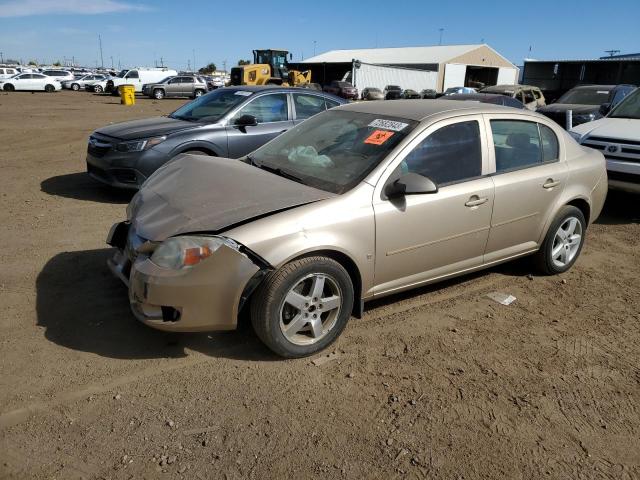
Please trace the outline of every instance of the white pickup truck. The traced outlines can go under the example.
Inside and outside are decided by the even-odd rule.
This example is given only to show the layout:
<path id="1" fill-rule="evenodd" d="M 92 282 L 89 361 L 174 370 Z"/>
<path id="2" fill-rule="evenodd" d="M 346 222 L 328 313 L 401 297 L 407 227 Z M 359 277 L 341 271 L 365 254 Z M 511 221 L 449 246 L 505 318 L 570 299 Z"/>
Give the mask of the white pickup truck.
<path id="1" fill-rule="evenodd" d="M 605 156 L 607 163 L 607 171 L 610 188 L 624 190 L 640 194 L 640 89 L 637 89 L 621 102 L 604 118 L 574 127 L 569 133 L 582 145 L 601 151 Z"/>

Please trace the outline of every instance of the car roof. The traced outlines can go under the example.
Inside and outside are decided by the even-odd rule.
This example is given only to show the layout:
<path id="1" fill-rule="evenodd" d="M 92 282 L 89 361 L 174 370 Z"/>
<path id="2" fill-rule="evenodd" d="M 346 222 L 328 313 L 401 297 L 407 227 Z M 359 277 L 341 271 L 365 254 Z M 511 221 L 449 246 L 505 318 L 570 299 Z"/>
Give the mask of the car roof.
<path id="1" fill-rule="evenodd" d="M 509 84 L 501 84 L 499 85 L 489 86 L 482 89 L 483 92 L 487 92 L 489 93 L 493 92 L 506 91 L 516 91 L 522 89 L 539 89 L 539 87 L 531 85 Z"/>
<path id="2" fill-rule="evenodd" d="M 480 105 L 472 102 L 464 102 L 453 100 L 447 100 L 438 99 L 434 100 L 397 100 L 385 102 L 364 102 L 352 103 L 338 107 L 341 110 L 398 117 L 417 121 L 421 121 L 430 116 L 446 112 L 464 112 L 473 113 L 494 112 L 498 113 L 503 112 L 513 113 L 513 108 L 497 105 L 484 103 Z"/>
<path id="3" fill-rule="evenodd" d="M 467 93 L 463 94 L 453 94 L 446 97 L 447 99 L 452 100 L 474 100 L 481 101 L 484 99 L 486 100 L 499 98 L 498 99 L 504 98 L 504 95 L 496 93 Z"/>

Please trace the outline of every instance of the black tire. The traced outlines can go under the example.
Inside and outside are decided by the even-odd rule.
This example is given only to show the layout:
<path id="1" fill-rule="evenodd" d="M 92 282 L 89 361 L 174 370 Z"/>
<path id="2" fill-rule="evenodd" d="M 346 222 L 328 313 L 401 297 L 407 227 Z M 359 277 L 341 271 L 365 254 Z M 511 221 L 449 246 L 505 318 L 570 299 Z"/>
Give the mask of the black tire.
<path id="1" fill-rule="evenodd" d="M 155 89 L 153 92 L 153 97 L 158 100 L 162 100 L 165 96 L 165 92 L 161 89 Z"/>
<path id="2" fill-rule="evenodd" d="M 5 84 L 3 88 L 4 88 L 5 91 L 10 92 L 15 91 L 15 88 L 13 84 Z"/>
<path id="3" fill-rule="evenodd" d="M 198 89 L 194 91 L 194 98 L 197 98 L 205 94 L 206 92 L 204 90 Z"/>
<path id="4" fill-rule="evenodd" d="M 251 302 L 251 322 L 258 337 L 275 353 L 286 358 L 297 358 L 311 355 L 327 347 L 334 342 L 344 329 L 351 315 L 354 299 L 353 285 L 350 277 L 344 267 L 334 260 L 323 256 L 313 256 L 296 260 L 269 274 L 254 293 Z M 325 314 L 325 322 L 330 324 L 316 340 L 312 340 L 311 331 L 308 338 L 315 343 L 305 344 L 295 343 L 286 337 L 281 328 L 281 313 L 285 308 L 285 298 L 290 291 L 313 275 L 319 275 L 326 279 L 322 283 L 327 289 L 335 288 L 339 293 L 339 309 L 331 318 L 331 312 L 321 312 L 323 293 L 317 298 L 313 298 L 312 305 L 305 311 L 318 313 L 320 321 Z M 311 328 L 310 324 L 304 323 L 305 327 Z M 313 315 L 306 312 L 304 317 Z M 301 309 L 298 313 L 303 314 Z"/>
<path id="5" fill-rule="evenodd" d="M 79 91 L 80 89 L 80 88 L 79 84 L 75 83 L 74 83 L 71 85 L 71 89 L 74 91 Z"/>
<path id="6" fill-rule="evenodd" d="M 51 93 L 55 91 L 55 89 L 54 85 L 48 84 L 46 84 L 44 89 L 46 93 Z"/>
<path id="7" fill-rule="evenodd" d="M 93 88 L 94 93 L 103 93 L 104 91 L 103 87 L 100 85 L 95 85 Z"/>
<path id="8" fill-rule="evenodd" d="M 541 273 L 548 275 L 552 275 L 565 272 L 570 269 L 578 258 L 584 244 L 586 231 L 587 227 L 584 215 L 580 209 L 570 205 L 565 205 L 558 213 L 549 228 L 539 251 L 535 254 L 534 259 L 535 265 Z M 557 238 L 558 231 L 571 219 L 576 219 L 580 225 L 580 234 L 579 243 L 575 252 L 568 261 L 560 266 L 561 260 L 555 261 L 553 257 L 554 248 L 570 251 L 571 247 L 563 244 Z"/>

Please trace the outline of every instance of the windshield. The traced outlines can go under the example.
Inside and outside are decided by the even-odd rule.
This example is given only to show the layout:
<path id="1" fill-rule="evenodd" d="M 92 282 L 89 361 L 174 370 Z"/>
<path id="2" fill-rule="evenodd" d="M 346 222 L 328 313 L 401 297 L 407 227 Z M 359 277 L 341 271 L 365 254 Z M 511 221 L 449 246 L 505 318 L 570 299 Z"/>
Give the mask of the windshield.
<path id="1" fill-rule="evenodd" d="M 621 118 L 640 119 L 640 89 L 639 89 L 629 95 L 621 102 L 616 106 L 608 116 L 610 118 Z"/>
<path id="2" fill-rule="evenodd" d="M 378 114 L 367 114 L 358 112 L 331 110 L 314 116 L 268 143 L 250 155 L 246 160 L 257 166 L 316 188 L 339 194 L 346 192 L 355 186 L 370 172 L 413 130 L 417 122 L 401 118 L 396 118 Z"/>
<path id="3" fill-rule="evenodd" d="M 118 73 L 117 78 L 123 78 L 129 70 L 122 70 Z"/>
<path id="4" fill-rule="evenodd" d="M 596 88 L 577 88 L 569 91 L 560 97 L 556 103 L 561 104 L 599 105 L 608 102 L 610 90 L 605 88 L 600 89 Z"/>
<path id="5" fill-rule="evenodd" d="M 209 121 L 216 121 L 235 107 L 252 95 L 250 91 L 230 89 L 218 89 L 206 95 L 199 97 L 195 100 L 186 104 L 171 114 L 169 118 L 174 118 L 192 121 L 199 121 L 205 119 Z"/>

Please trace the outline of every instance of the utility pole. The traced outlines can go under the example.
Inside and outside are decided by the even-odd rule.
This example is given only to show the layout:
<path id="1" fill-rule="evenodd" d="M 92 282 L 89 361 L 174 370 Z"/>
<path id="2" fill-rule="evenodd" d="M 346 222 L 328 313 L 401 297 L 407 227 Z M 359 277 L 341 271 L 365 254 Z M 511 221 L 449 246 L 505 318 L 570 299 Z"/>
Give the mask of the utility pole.
<path id="1" fill-rule="evenodd" d="M 160 60 L 161 67 L 164 67 L 163 61 L 163 57 L 161 55 Z"/>
<path id="2" fill-rule="evenodd" d="M 620 53 L 620 50 L 614 49 L 610 50 L 606 50 L 605 53 L 608 53 L 610 57 L 614 57 L 613 56 Z"/>
<path id="3" fill-rule="evenodd" d="M 190 61 L 188 58 L 187 64 L 187 68 L 188 66 L 187 71 L 190 72 L 191 70 Z"/>
<path id="4" fill-rule="evenodd" d="M 100 34 L 98 35 L 99 39 L 99 45 L 100 53 L 101 67 L 104 68 L 103 52 L 102 45 L 101 36 Z"/>
<path id="5" fill-rule="evenodd" d="M 3 52 L 0 52 L 0 63 L 4 63 L 3 54 Z"/>
<path id="6" fill-rule="evenodd" d="M 195 73 L 196 70 L 196 64 L 195 53 L 195 49 L 192 49 L 193 63 L 193 67 Z"/>
<path id="7" fill-rule="evenodd" d="M 442 40 L 444 28 L 439 28 L 439 45 L 442 45 Z"/>
<path id="8" fill-rule="evenodd" d="M 317 42 L 315 39 L 313 42 L 314 47 L 313 48 L 313 55 L 316 56 L 316 46 Z"/>
<path id="9" fill-rule="evenodd" d="M 222 65 L 223 63 L 223 70 L 226 74 L 226 70 L 227 60 L 223 60 Z"/>

